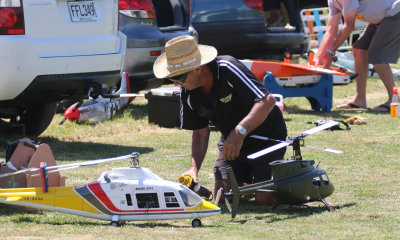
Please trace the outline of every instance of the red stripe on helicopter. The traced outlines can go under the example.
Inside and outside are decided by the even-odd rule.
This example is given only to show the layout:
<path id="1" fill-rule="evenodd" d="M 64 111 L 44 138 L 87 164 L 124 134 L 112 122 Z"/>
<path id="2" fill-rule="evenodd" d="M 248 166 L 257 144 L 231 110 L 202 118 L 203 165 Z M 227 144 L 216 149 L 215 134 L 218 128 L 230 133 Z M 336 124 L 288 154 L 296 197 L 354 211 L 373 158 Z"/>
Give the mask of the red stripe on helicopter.
<path id="1" fill-rule="evenodd" d="M 183 209 L 154 209 L 134 210 L 122 210 L 117 208 L 108 197 L 100 185 L 100 183 L 90 183 L 92 184 L 87 184 L 87 185 L 92 193 L 106 206 L 110 211 L 122 213 L 127 213 L 154 212 L 172 212 L 176 211 L 181 212 L 185 210 Z"/>

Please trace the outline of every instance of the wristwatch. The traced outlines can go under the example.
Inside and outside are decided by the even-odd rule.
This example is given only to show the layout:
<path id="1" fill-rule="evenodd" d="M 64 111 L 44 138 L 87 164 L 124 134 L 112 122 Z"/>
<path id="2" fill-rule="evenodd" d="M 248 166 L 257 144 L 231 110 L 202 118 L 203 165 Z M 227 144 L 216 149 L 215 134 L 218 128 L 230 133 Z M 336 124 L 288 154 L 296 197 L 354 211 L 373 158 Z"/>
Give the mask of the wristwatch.
<path id="1" fill-rule="evenodd" d="M 241 135 L 246 136 L 247 132 L 246 128 L 245 128 L 239 124 L 235 127 L 235 128 Z"/>
<path id="2" fill-rule="evenodd" d="M 333 56 L 335 56 L 336 51 L 335 50 L 327 49 L 327 52 L 331 54 Z"/>

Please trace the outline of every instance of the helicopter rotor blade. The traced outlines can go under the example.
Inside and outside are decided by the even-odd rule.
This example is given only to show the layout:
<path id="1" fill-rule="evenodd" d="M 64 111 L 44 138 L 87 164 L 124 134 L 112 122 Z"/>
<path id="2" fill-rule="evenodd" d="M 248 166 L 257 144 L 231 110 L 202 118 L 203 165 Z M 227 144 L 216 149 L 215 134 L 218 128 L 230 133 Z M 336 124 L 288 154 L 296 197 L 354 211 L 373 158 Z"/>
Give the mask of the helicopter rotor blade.
<path id="1" fill-rule="evenodd" d="M 190 154 L 175 154 L 177 155 L 162 156 L 148 157 L 144 158 L 140 158 L 140 161 L 147 160 L 164 159 L 169 159 L 173 158 L 171 159 L 178 158 L 189 157 L 192 155 Z"/>
<path id="2" fill-rule="evenodd" d="M 303 146 L 306 147 L 314 149 L 321 150 L 328 152 L 337 154 L 341 154 L 343 153 L 342 151 L 328 148 L 322 148 L 313 146 L 305 145 Z"/>
<path id="3" fill-rule="evenodd" d="M 88 166 L 97 165 L 97 164 L 106 162 L 122 160 L 127 159 L 136 158 L 140 155 L 139 154 L 138 152 L 134 152 L 130 154 L 117 157 L 104 159 L 94 160 L 87 161 L 78 163 L 66 164 L 62 165 L 54 166 L 47 167 L 47 170 L 57 169 L 70 168 L 80 167 L 84 166 Z"/>
<path id="4" fill-rule="evenodd" d="M 249 155 L 246 157 L 249 159 L 254 159 L 269 153 L 274 151 L 285 147 L 290 145 L 293 142 L 291 141 L 285 141 L 287 142 L 282 142 L 280 143 L 265 149 Z"/>
<path id="5" fill-rule="evenodd" d="M 67 167 L 63 167 L 58 169 L 57 168 L 49 171 L 46 172 L 48 173 L 58 172 L 61 171 L 68 170 L 80 167 L 84 167 L 89 166 L 97 165 L 100 163 L 93 163 L 93 164 L 77 165 Z M 42 174 L 39 173 L 34 173 L 36 174 L 31 174 L 32 177 L 37 176 Z"/>
<path id="6" fill-rule="evenodd" d="M 300 134 L 301 137 L 305 137 L 312 134 L 319 132 L 323 130 L 328 129 L 341 123 L 331 120 L 331 121 L 327 121 L 327 122 L 321 125 L 305 131 Z"/>
<path id="7" fill-rule="evenodd" d="M 29 171 L 37 171 L 41 169 L 38 168 L 31 168 L 27 169 L 24 169 L 13 172 L 6 173 L 0 174 L 0 178 L 11 176 L 22 173 Z M 34 169 L 36 170 L 33 170 Z"/>
<path id="8" fill-rule="evenodd" d="M 269 153 L 271 152 L 282 148 L 288 146 L 293 143 L 293 140 L 283 141 L 268 138 L 268 137 L 261 136 L 255 135 L 250 135 L 250 138 L 251 137 L 263 140 L 271 140 L 280 142 L 280 143 L 265 149 L 249 155 L 246 157 L 249 159 L 254 159 Z M 321 125 L 305 131 L 300 134 L 297 138 L 303 138 L 307 136 L 330 128 L 339 124 L 341 124 L 339 122 L 332 120 L 331 120 Z M 336 150 L 330 149 L 325 149 L 325 151 L 336 153 L 342 152 Z"/>
<path id="9" fill-rule="evenodd" d="M 287 141 L 274 139 L 268 137 L 257 135 L 250 135 L 249 137 L 253 138 L 267 141 L 268 140 L 279 142 L 285 142 Z"/>
<path id="10" fill-rule="evenodd" d="M 132 153 L 127 155 L 111 158 L 95 160 L 92 160 L 84 162 L 67 164 L 62 165 L 50 166 L 45 169 L 49 170 L 46 172 L 49 173 L 66 170 L 82 167 L 97 165 L 101 163 L 112 161 L 115 161 L 127 159 L 137 159 L 141 153 L 135 152 Z M 0 178 L 1 178 L 18 174 L 28 172 L 35 172 L 40 171 L 40 168 L 27 168 L 25 169 L 19 170 L 15 172 L 0 174 Z M 163 158 L 179 158 L 183 157 L 192 156 L 189 154 L 176 154 L 178 155 L 173 155 L 165 157 Z M 38 173 L 35 173 L 31 175 L 33 176 L 41 175 Z M 140 160 L 146 160 L 151 159 L 153 158 L 144 158 Z"/>
<path id="11" fill-rule="evenodd" d="M 138 154 L 140 153 L 134 152 L 132 154 L 111 158 L 104 159 L 94 160 L 78 163 L 74 163 L 55 166 L 51 166 L 47 167 L 48 172 L 51 172 L 63 170 L 85 166 L 98 165 L 96 164 L 112 161 L 113 161 L 136 158 L 140 155 Z M 27 168 L 25 169 L 19 170 L 15 172 L 0 174 L 0 178 L 14 175 L 27 172 L 33 172 L 38 171 L 41 169 L 39 168 Z"/>

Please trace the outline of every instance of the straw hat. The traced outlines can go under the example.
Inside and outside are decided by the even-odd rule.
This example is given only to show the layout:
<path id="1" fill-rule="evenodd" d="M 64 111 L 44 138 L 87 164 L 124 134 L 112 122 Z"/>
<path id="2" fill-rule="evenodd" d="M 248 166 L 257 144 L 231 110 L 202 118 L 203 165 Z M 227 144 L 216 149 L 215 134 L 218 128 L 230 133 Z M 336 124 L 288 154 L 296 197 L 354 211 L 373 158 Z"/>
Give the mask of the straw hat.
<path id="1" fill-rule="evenodd" d="M 165 78 L 180 75 L 190 71 L 208 63 L 215 59 L 217 55 L 217 51 L 214 47 L 210 46 L 202 45 L 198 45 L 193 37 L 189 36 L 181 36 L 170 40 L 166 43 L 165 48 L 165 53 L 164 53 L 158 57 L 153 66 L 154 75 L 158 78 Z"/>

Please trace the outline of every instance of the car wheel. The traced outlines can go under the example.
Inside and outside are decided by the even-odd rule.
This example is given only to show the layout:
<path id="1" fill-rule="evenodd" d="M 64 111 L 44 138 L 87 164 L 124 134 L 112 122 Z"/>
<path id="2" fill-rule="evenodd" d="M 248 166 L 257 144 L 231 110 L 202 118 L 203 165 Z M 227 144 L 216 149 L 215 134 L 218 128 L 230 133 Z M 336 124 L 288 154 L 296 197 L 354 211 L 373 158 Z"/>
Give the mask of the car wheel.
<path id="1" fill-rule="evenodd" d="M 7 119 L 0 119 L 0 127 L 10 133 L 20 133 L 21 129 L 14 125 L 25 124 L 25 133 L 29 136 L 39 136 L 48 127 L 52 120 L 54 116 L 56 108 L 56 102 L 50 103 L 31 105 L 26 106 L 24 110 L 18 117 L 14 117 L 9 120 Z"/>

